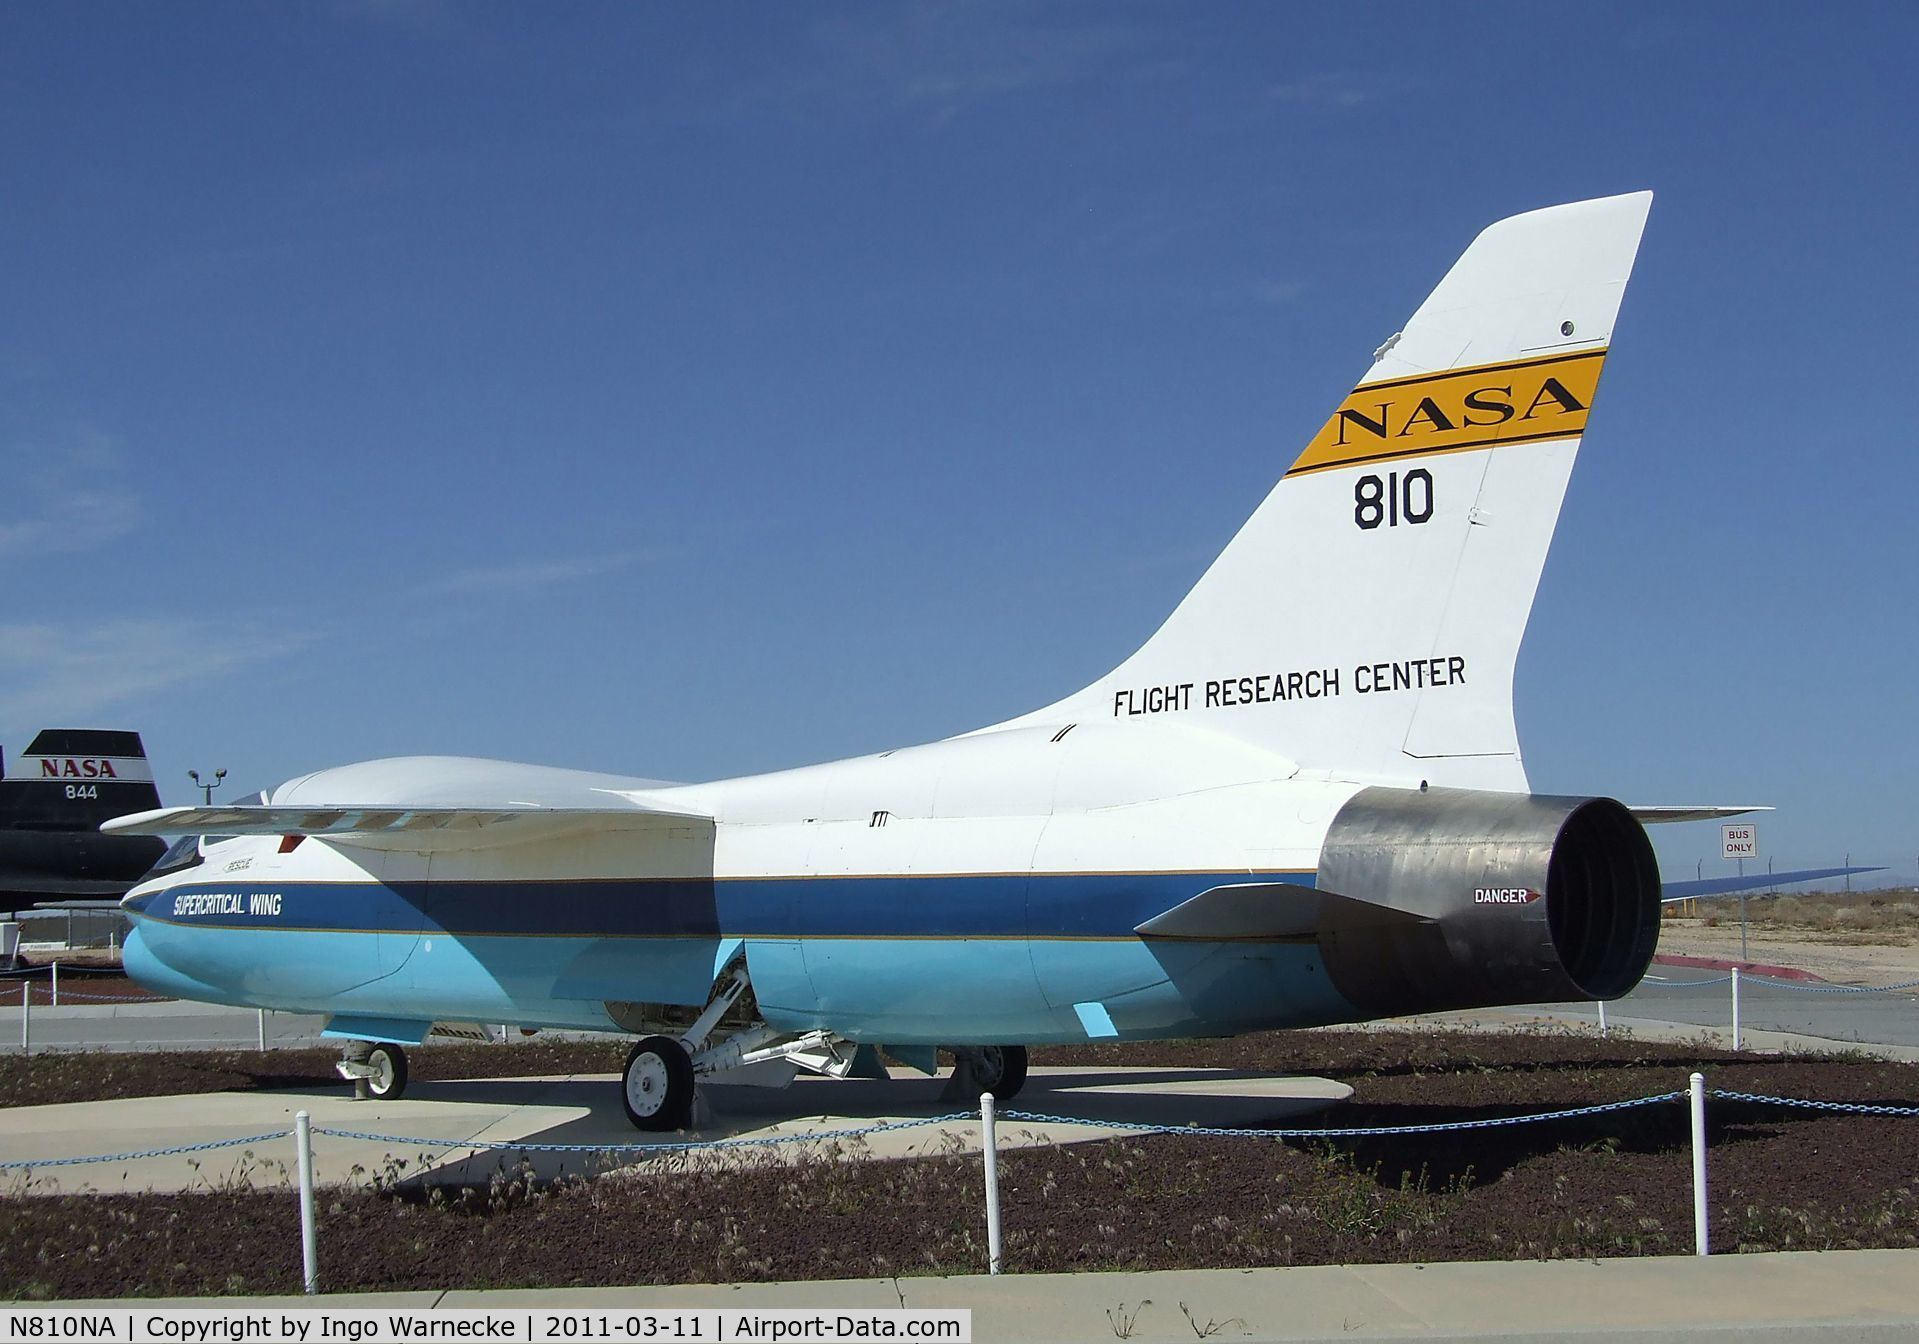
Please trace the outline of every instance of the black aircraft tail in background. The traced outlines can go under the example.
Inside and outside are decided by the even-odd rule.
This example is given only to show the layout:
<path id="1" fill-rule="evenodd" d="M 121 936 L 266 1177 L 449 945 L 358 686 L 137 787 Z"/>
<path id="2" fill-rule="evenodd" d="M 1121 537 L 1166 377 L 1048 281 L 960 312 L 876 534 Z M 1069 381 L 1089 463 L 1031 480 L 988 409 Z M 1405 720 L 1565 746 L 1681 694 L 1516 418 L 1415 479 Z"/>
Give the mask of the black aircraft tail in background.
<path id="1" fill-rule="evenodd" d="M 137 732 L 93 729 L 46 729 L 36 735 L 25 752 L 0 765 L 0 903 L 68 899 L 116 899 L 157 861 L 165 847 L 152 838 L 102 835 L 97 828 L 106 819 L 161 806 L 141 738 Z"/>
<path id="2" fill-rule="evenodd" d="M 0 777 L 0 828 L 65 831 L 97 831 L 100 822 L 128 813 L 159 808 L 160 801 L 138 732 L 90 729 L 46 729 L 36 735 L 29 746 Z"/>

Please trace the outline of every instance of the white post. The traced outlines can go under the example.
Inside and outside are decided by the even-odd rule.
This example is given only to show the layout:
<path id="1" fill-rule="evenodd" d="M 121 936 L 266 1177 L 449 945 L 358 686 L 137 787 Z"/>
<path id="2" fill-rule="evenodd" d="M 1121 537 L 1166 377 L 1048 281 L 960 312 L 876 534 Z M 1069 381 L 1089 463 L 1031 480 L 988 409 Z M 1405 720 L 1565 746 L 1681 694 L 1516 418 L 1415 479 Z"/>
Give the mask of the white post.
<path id="1" fill-rule="evenodd" d="M 1741 1047 L 1741 972 L 1739 966 L 1733 966 L 1731 974 L 1731 1049 L 1737 1053 Z"/>
<path id="2" fill-rule="evenodd" d="M 308 1110 L 296 1112 L 295 1132 L 298 1164 L 304 1290 L 308 1295 L 317 1293 L 317 1257 L 310 1117 Z"/>
<path id="3" fill-rule="evenodd" d="M 51 964 L 51 1007 L 59 1007 L 59 963 L 56 958 Z"/>
<path id="4" fill-rule="evenodd" d="M 1705 1085 L 1703 1073 L 1693 1072 L 1690 1077 L 1690 1097 L 1696 1254 L 1700 1256 L 1709 1255 L 1706 1149 Z"/>
<path id="5" fill-rule="evenodd" d="M 1598 1004 L 1598 1021 L 1600 1033 L 1603 1037 L 1608 1034 L 1607 1013 L 1606 1001 L 1600 1000 Z"/>
<path id="6" fill-rule="evenodd" d="M 997 1148 L 994 1097 L 989 1091 L 981 1095 L 980 1106 L 986 1199 L 989 1270 L 992 1275 L 1000 1275 L 1002 1264 L 1000 1211 L 997 1166 Z"/>
<path id="7" fill-rule="evenodd" d="M 21 985 L 21 1050 L 24 1055 L 30 1053 L 30 998 L 31 988 L 30 981 L 23 978 Z"/>
<path id="8" fill-rule="evenodd" d="M 266 1048 L 266 1010 L 262 1007 L 258 1012 L 258 1050 L 264 1054 Z"/>

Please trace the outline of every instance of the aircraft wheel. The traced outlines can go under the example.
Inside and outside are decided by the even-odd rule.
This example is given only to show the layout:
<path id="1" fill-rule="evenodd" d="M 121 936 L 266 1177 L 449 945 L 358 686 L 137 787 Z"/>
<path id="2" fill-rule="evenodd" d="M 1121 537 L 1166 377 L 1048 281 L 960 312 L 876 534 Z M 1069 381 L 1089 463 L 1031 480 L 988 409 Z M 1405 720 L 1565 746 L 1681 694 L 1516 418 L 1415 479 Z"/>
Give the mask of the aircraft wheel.
<path id="1" fill-rule="evenodd" d="M 1028 1052 L 1026 1047 L 1018 1045 L 980 1047 L 973 1073 L 981 1091 L 992 1093 L 997 1104 L 1012 1100 L 1023 1087 L 1028 1071 Z"/>
<path id="2" fill-rule="evenodd" d="M 408 1081 L 408 1065 L 404 1049 L 396 1044 L 381 1043 L 371 1046 L 365 1061 L 373 1071 L 366 1079 L 369 1096 L 382 1100 L 396 1099 L 403 1095 Z"/>
<path id="3" fill-rule="evenodd" d="M 628 1055 L 623 1074 L 622 1097 L 628 1119 L 637 1129 L 653 1132 L 685 1129 L 691 1118 L 696 1082 L 691 1058 L 680 1042 L 669 1037 L 656 1035 L 639 1040 Z"/>

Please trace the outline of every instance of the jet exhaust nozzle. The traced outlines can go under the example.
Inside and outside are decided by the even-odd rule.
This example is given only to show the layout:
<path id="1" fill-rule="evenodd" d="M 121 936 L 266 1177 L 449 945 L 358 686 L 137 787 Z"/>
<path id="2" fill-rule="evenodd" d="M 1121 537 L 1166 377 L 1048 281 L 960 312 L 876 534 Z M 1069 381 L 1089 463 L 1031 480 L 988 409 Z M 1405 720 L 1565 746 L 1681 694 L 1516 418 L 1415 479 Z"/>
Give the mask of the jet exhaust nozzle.
<path id="1" fill-rule="evenodd" d="M 1651 961 L 1659 933 L 1660 885 L 1656 859 L 1643 829 L 1622 804 L 1610 799 L 1497 793 L 1441 788 L 1419 791 L 1369 787 L 1348 800 L 1329 829 L 1319 864 L 1319 888 L 1404 913 L 1406 920 L 1347 920 L 1334 913 L 1318 940 L 1328 975 L 1341 994 L 1370 1016 L 1622 996 L 1637 984 Z"/>

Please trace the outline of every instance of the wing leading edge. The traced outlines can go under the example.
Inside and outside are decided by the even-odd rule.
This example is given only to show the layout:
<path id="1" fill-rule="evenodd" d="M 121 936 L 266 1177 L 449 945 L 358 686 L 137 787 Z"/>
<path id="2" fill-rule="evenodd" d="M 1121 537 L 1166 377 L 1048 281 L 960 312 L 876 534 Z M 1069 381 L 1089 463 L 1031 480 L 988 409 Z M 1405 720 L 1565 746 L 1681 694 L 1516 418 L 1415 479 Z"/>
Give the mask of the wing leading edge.
<path id="1" fill-rule="evenodd" d="M 247 805 L 164 808 L 111 819 L 101 829 L 112 833 L 154 835 L 303 836 L 344 839 L 372 848 L 455 848 L 541 840 L 583 831 L 633 832 L 712 823 L 711 815 L 632 804 L 605 808 L 339 807 Z"/>

